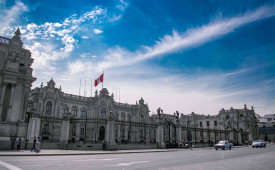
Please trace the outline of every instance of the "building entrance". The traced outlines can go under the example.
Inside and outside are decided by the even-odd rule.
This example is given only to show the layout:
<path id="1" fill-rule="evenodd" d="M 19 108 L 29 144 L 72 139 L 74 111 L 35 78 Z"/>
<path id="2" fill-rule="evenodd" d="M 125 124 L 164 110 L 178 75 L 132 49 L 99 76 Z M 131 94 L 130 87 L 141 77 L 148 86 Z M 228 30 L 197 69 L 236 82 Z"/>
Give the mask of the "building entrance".
<path id="1" fill-rule="evenodd" d="M 99 140 L 105 140 L 105 128 L 106 127 L 102 126 L 100 128 L 99 136 Z"/>

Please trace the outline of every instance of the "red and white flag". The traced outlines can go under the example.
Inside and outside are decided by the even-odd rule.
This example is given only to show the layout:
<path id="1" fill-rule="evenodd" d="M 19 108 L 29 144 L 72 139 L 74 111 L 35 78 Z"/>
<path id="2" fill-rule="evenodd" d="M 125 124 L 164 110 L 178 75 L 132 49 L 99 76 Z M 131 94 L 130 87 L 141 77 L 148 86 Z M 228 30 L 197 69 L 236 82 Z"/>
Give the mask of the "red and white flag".
<path id="1" fill-rule="evenodd" d="M 95 80 L 94 85 L 95 87 L 102 82 L 103 82 L 103 78 L 104 74 L 103 72 L 102 75 L 101 75 Z"/>

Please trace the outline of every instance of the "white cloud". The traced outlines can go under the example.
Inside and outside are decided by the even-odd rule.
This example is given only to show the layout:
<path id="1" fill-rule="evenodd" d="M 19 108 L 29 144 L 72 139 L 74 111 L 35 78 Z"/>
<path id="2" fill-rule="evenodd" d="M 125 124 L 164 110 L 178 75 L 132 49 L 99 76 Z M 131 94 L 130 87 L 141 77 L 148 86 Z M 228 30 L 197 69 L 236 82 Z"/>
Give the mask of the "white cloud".
<path id="1" fill-rule="evenodd" d="M 3 18 L 0 21 L 0 35 L 10 35 L 5 33 L 10 30 L 11 25 L 16 22 L 16 21 L 23 12 L 28 11 L 28 7 L 20 1 L 16 1 L 14 5 L 9 9 L 4 9 L 0 11 L 0 18 Z M 5 1 L 3 0 L 2 3 L 5 4 Z"/>
<path id="2" fill-rule="evenodd" d="M 104 31 L 102 31 L 98 29 L 95 29 L 93 30 L 95 34 L 100 34 Z"/>
<path id="3" fill-rule="evenodd" d="M 87 36 L 81 36 L 81 38 L 86 39 L 90 38 Z"/>
<path id="4" fill-rule="evenodd" d="M 21 27 L 21 32 L 25 34 L 20 35 L 24 42 L 24 48 L 28 49 L 32 52 L 32 56 L 35 60 L 33 66 L 35 72 L 43 72 L 43 69 L 47 73 L 47 69 L 55 70 L 54 62 L 63 59 L 67 57 L 71 54 L 75 47 L 77 41 L 73 36 L 78 33 L 81 28 L 81 24 L 88 21 L 96 22 L 102 19 L 100 18 L 105 16 L 106 10 L 96 7 L 91 11 L 87 12 L 80 16 L 74 15 L 64 19 L 64 21 L 58 23 L 46 22 L 43 24 L 39 25 L 32 23 Z M 82 36 L 82 38 L 87 38 L 89 37 Z"/>

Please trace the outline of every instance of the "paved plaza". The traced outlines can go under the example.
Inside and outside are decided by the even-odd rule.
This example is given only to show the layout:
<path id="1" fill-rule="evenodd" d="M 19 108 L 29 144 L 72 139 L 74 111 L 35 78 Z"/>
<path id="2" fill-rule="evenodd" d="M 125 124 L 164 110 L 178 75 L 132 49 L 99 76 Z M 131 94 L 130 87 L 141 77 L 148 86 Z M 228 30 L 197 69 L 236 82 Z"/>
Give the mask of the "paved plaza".
<path id="1" fill-rule="evenodd" d="M 236 147 L 231 150 L 219 150 L 217 151 L 213 148 L 196 148 L 192 150 L 184 149 L 147 150 L 113 151 L 69 151 L 45 150 L 38 154 L 35 154 L 28 151 L 23 151 L 19 153 L 15 154 L 15 152 L 0 152 L 0 169 L 7 170 L 7 169 L 18 170 L 35 170 L 37 169 L 42 170 L 46 169 L 57 170 L 73 170 L 77 169 L 86 170 L 95 169 L 106 170 L 110 169 L 114 170 L 129 169 L 142 169 L 155 170 L 159 169 L 164 170 L 174 170 L 191 169 L 200 170 L 207 169 L 216 170 L 220 169 L 227 170 L 234 170 L 238 169 L 245 170 L 255 170 L 259 169 L 264 170 L 271 170 L 275 165 L 275 145 L 269 145 L 265 148 L 252 148 L 251 146 L 245 147 Z M 22 156 L 16 156 L 14 155 L 21 155 Z"/>

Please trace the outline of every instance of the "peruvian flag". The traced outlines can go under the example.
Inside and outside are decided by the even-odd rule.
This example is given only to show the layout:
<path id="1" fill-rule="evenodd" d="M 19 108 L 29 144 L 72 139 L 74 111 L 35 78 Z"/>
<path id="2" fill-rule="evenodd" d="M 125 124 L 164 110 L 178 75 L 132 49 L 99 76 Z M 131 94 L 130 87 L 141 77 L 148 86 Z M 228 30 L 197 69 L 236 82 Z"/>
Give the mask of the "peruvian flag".
<path id="1" fill-rule="evenodd" d="M 102 75 L 101 75 L 96 79 L 94 83 L 95 87 L 99 84 L 101 83 L 99 82 L 103 82 L 103 78 L 104 74 L 103 72 Z"/>

